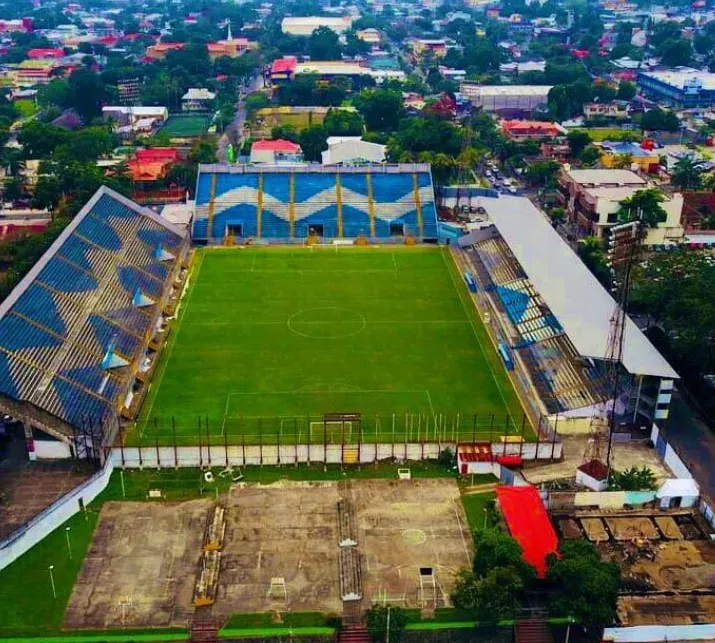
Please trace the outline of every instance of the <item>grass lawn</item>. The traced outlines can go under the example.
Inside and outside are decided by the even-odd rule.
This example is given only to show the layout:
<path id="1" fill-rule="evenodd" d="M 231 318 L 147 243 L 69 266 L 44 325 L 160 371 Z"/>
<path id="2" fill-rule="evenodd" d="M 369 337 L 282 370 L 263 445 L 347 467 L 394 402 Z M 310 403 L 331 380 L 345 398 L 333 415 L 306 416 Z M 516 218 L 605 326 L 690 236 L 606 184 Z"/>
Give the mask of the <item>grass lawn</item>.
<path id="1" fill-rule="evenodd" d="M 576 128 L 588 132 L 592 140 L 598 142 L 610 140 L 611 141 L 617 141 L 624 137 L 630 137 L 630 140 L 638 141 L 642 140 L 643 136 L 639 130 L 632 130 L 615 127 L 605 127 L 601 128 Z"/>
<path id="2" fill-rule="evenodd" d="M 491 526 L 491 522 L 492 516 L 489 507 L 496 497 L 495 491 L 488 491 L 490 492 L 474 494 L 463 493 L 461 497 L 462 502 L 471 531 L 476 531 L 484 529 L 485 521 L 485 509 L 486 511 L 486 522 L 487 526 Z"/>
<path id="3" fill-rule="evenodd" d="M 211 122 L 211 115 L 205 114 L 172 114 L 160 129 L 160 133 L 179 138 L 186 137 L 199 137 L 205 134 L 208 129 Z"/>
<path id="4" fill-rule="evenodd" d="M 13 104 L 18 111 L 22 117 L 26 118 L 34 115 L 38 110 L 37 106 L 34 100 L 30 99 L 21 99 L 13 102 Z"/>
<path id="5" fill-rule="evenodd" d="M 204 445 L 209 438 L 213 444 L 268 443 L 382 441 L 474 439 L 521 432 L 522 408 L 447 250 L 433 247 L 399 247 L 386 248 L 300 248 L 203 249 L 195 255 L 190 287 L 144 405 L 134 440 L 172 442 L 174 417 L 179 444 L 198 444 L 199 421 Z M 324 412 L 362 413 L 362 423 L 322 423 Z"/>

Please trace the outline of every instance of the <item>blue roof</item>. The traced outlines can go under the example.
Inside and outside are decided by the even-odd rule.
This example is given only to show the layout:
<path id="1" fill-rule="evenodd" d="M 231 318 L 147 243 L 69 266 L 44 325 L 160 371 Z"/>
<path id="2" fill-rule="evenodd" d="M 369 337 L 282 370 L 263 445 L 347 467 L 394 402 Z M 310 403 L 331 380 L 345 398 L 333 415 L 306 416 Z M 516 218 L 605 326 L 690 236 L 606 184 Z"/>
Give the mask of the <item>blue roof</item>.
<path id="1" fill-rule="evenodd" d="M 633 157 L 644 157 L 653 155 L 653 151 L 644 150 L 637 143 L 629 142 L 616 142 L 604 141 L 602 144 L 603 149 L 618 154 L 629 155 Z"/>
<path id="2" fill-rule="evenodd" d="M 0 394 L 18 401 L 28 402 L 74 426 L 106 422 L 127 390 L 132 377 L 127 368 L 106 368 L 106 356 L 110 353 L 119 358 L 112 363 L 130 362 L 140 354 L 154 319 L 155 306 L 138 308 L 132 301 L 137 288 L 157 298 L 163 293 L 173 264 L 178 260 L 185 233 L 156 215 L 103 186 L 95 194 L 32 269 L 0 305 Z"/>

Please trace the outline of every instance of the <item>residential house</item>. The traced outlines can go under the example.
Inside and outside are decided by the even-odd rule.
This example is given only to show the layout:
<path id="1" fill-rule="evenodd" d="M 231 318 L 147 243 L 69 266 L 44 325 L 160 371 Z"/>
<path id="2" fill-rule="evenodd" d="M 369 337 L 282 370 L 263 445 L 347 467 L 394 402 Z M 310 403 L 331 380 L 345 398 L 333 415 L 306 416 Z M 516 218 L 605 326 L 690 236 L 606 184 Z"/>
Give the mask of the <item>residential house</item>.
<path id="1" fill-rule="evenodd" d="M 182 111 L 209 111 L 216 97 L 216 94 L 204 88 L 190 88 L 182 97 Z"/>
<path id="2" fill-rule="evenodd" d="M 584 104 L 583 109 L 584 117 L 588 120 L 603 118 L 619 120 L 624 120 L 630 118 L 630 104 L 626 101 L 611 101 L 603 103 L 595 102 Z"/>
<path id="3" fill-rule="evenodd" d="M 180 159 L 178 150 L 174 148 L 151 148 L 138 150 L 133 158 L 127 162 L 128 171 L 133 181 L 143 183 L 152 183 L 164 178 L 168 169 L 173 165 L 177 163 Z"/>
<path id="4" fill-rule="evenodd" d="M 501 122 L 501 128 L 505 135 L 516 141 L 547 139 L 565 135 L 566 131 L 563 127 L 555 123 L 544 121 L 506 120 Z"/>
<path id="5" fill-rule="evenodd" d="M 445 56 L 447 51 L 447 42 L 443 39 L 416 39 L 413 44 L 413 52 L 416 56 L 420 57 L 429 52 L 436 58 L 441 58 Z"/>
<path id="6" fill-rule="evenodd" d="M 652 149 L 646 149 L 642 146 L 636 143 L 630 142 L 615 142 L 605 141 L 599 144 L 600 152 L 600 162 L 606 168 L 613 168 L 622 167 L 626 164 L 630 164 L 631 168 L 636 167 L 641 171 L 647 173 L 652 173 L 657 172 L 660 161 L 660 156 L 658 152 Z"/>
<path id="7" fill-rule="evenodd" d="M 286 163 L 299 163 L 303 161 L 301 146 L 288 140 L 280 139 L 275 140 L 262 140 L 254 142 L 251 147 L 250 158 L 250 163 L 263 163 L 267 164 Z"/>

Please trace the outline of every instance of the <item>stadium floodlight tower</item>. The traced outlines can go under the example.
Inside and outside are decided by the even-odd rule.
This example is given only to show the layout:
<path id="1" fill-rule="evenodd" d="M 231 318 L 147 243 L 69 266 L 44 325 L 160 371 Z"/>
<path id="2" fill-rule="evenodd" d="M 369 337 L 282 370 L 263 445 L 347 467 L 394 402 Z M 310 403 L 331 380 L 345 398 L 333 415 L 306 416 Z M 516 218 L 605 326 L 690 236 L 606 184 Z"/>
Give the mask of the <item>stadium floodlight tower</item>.
<path id="1" fill-rule="evenodd" d="M 625 342 L 625 332 L 632 280 L 632 273 L 639 257 L 645 230 L 639 215 L 636 220 L 616 225 L 609 230 L 608 261 L 612 277 L 615 303 L 604 357 L 605 371 L 603 381 L 607 395 L 605 400 L 595 406 L 591 418 L 588 440 L 582 463 L 577 469 L 576 482 L 597 491 L 606 490 L 611 470 L 612 442 L 616 426 L 619 406 L 623 405 L 622 399 L 625 392 L 623 370 L 621 366 Z"/>

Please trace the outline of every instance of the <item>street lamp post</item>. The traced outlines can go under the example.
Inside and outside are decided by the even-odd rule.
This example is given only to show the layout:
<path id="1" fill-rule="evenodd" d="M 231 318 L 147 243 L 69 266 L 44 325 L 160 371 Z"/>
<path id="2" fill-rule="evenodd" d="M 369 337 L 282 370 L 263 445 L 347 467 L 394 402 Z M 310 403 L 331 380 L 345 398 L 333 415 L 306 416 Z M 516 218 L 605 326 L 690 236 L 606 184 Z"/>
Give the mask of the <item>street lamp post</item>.
<path id="1" fill-rule="evenodd" d="M 56 590 L 53 573 L 54 565 L 49 565 L 48 569 L 49 571 L 51 586 L 52 591 L 53 599 L 57 598 Z"/>
<path id="2" fill-rule="evenodd" d="M 70 529 L 71 529 L 68 525 L 65 529 L 67 546 L 68 548 L 69 559 L 72 560 L 72 553 L 70 541 Z"/>

